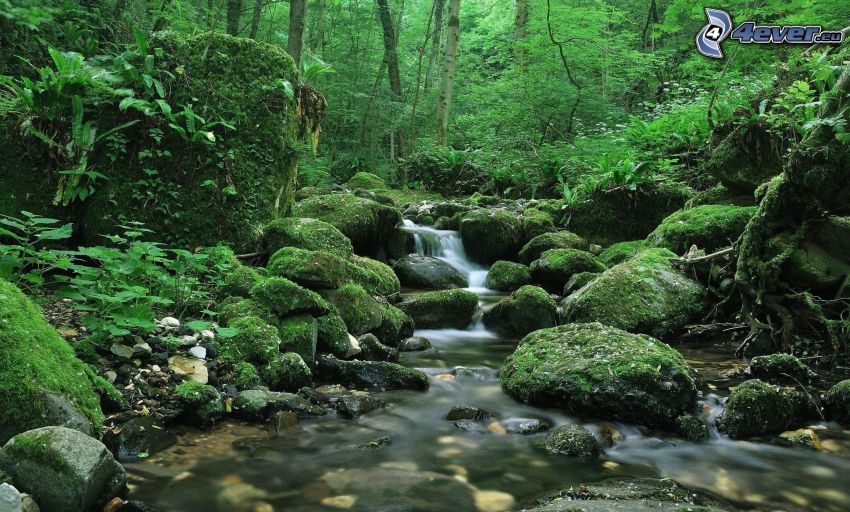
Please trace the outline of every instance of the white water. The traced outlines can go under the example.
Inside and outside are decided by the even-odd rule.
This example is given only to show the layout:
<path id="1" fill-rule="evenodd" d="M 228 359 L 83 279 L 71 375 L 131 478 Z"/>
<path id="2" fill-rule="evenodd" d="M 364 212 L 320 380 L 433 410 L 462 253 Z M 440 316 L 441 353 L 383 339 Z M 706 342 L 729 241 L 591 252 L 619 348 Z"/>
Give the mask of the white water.
<path id="1" fill-rule="evenodd" d="M 467 257 L 460 234 L 456 231 L 446 230 L 438 230 L 430 227 L 420 226 L 409 220 L 405 219 L 403 229 L 414 235 L 415 250 L 418 255 L 435 257 L 448 263 L 467 277 L 469 285 L 468 290 L 478 293 L 486 293 L 490 291 L 484 285 L 488 271 L 486 267 L 473 262 Z"/>

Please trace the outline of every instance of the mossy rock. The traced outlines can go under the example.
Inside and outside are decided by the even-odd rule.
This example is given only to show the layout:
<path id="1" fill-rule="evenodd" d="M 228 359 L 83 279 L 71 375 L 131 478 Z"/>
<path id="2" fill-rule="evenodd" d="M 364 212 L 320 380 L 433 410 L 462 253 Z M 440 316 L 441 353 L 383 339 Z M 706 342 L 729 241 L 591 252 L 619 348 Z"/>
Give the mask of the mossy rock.
<path id="1" fill-rule="evenodd" d="M 414 323 L 411 317 L 406 313 L 400 309 L 390 304 L 385 300 L 377 300 L 381 309 L 382 321 L 380 325 L 372 332 L 382 343 L 391 347 L 397 347 L 402 340 L 413 335 L 414 329 Z"/>
<path id="2" fill-rule="evenodd" d="M 389 260 L 396 260 L 415 252 L 415 238 L 413 234 L 401 228 L 397 227 L 390 235 L 385 244 L 386 255 Z"/>
<path id="3" fill-rule="evenodd" d="M 569 211 L 569 222 L 567 228 L 591 243 L 607 246 L 617 242 L 632 240 L 643 239 L 657 227 L 665 217 L 680 209 L 693 194 L 687 186 L 676 184 L 654 184 L 641 187 L 636 192 L 627 189 L 609 190 L 599 190 L 593 193 L 588 200 L 572 207 Z"/>
<path id="4" fill-rule="evenodd" d="M 349 283 L 359 284 L 371 293 L 378 293 L 386 291 L 393 287 L 394 283 L 388 281 L 387 276 L 382 276 L 371 270 L 366 269 L 336 255 L 323 251 L 311 251 L 290 247 L 286 247 L 277 251 L 271 258 L 268 265 L 268 269 L 271 275 L 287 279 L 307 288 L 314 289 L 335 289 Z"/>
<path id="5" fill-rule="evenodd" d="M 372 259 L 355 255 L 351 260 L 354 265 L 366 271 L 374 273 L 377 277 L 369 277 L 367 289 L 371 289 L 372 293 L 384 296 L 388 296 L 399 292 L 401 287 L 399 278 L 390 266 L 382 262 Z"/>
<path id="6" fill-rule="evenodd" d="M 213 423 L 224 414 L 225 408 L 219 393 L 214 387 L 193 381 L 188 381 L 179 385 L 176 390 L 177 399 L 183 409 L 182 417 L 188 422 L 200 425 L 209 425 Z"/>
<path id="7" fill-rule="evenodd" d="M 377 254 L 402 219 L 399 210 L 392 206 L 384 205 L 374 201 L 347 194 L 334 194 L 312 197 L 297 203 L 293 209 L 293 214 L 298 217 L 315 218 L 333 225 L 351 240 L 355 252 L 360 255 L 371 256 Z"/>
<path id="8" fill-rule="evenodd" d="M 554 216 L 546 212 L 533 208 L 529 208 L 524 211 L 521 219 L 521 223 L 523 235 L 523 241 L 527 242 L 542 234 L 558 231 L 554 224 Z"/>
<path id="9" fill-rule="evenodd" d="M 601 274 L 594 272 L 581 272 L 579 273 L 573 274 L 567 282 L 562 293 L 563 296 L 567 296 L 588 284 Z"/>
<path id="10" fill-rule="evenodd" d="M 353 189 L 376 190 L 385 190 L 389 188 L 386 184 L 383 179 L 376 175 L 371 173 L 361 171 L 356 173 L 345 185 L 348 189 L 355 190 Z"/>
<path id="11" fill-rule="evenodd" d="M 741 124 L 730 130 L 725 126 L 720 126 L 715 130 L 716 134 L 722 134 L 720 140 L 713 144 L 710 157 L 702 166 L 701 171 L 717 178 L 728 188 L 744 193 L 751 193 L 760 185 L 782 172 L 783 164 L 780 154 L 780 148 L 776 147 L 777 138 L 758 122 L 748 124 Z"/>
<path id="12" fill-rule="evenodd" d="M 228 271 L 225 277 L 224 282 L 219 292 L 223 297 L 249 297 L 251 289 L 263 279 L 256 270 L 248 266 L 240 265 Z"/>
<path id="13" fill-rule="evenodd" d="M 565 455 L 586 458 L 597 458 L 602 451 L 602 447 L 590 431 L 583 426 L 572 424 L 558 427 L 551 431 L 546 438 L 545 443 L 546 450 L 550 453 L 558 455 Z"/>
<path id="14" fill-rule="evenodd" d="M 377 301 L 360 286 L 355 284 L 347 284 L 336 290 L 323 292 L 324 297 L 335 306 L 350 333 L 356 336 L 365 334 L 379 327 L 383 320 L 381 307 Z"/>
<path id="15" fill-rule="evenodd" d="M 483 209 L 470 212 L 464 215 L 460 223 L 460 232 L 467 255 L 473 260 L 480 263 L 489 264 L 499 260 L 514 260 L 522 244 L 522 227 L 515 214 L 504 211 L 494 211 Z"/>
<path id="16" fill-rule="evenodd" d="M 345 358 L 350 357 L 352 349 L 347 327 L 342 318 L 338 314 L 334 313 L 318 317 L 317 320 L 318 327 L 317 338 L 317 350 L 324 352 L 333 354 L 338 357 Z"/>
<path id="17" fill-rule="evenodd" d="M 253 364 L 246 362 L 241 362 L 234 365 L 232 380 L 232 384 L 240 391 L 257 387 L 260 383 L 260 377 L 257 369 Z"/>
<path id="18" fill-rule="evenodd" d="M 674 213 L 668 217 L 647 237 L 647 247 L 660 247 L 668 249 L 679 254 L 685 253 L 694 245 L 709 252 L 731 245 L 740 237 L 749 221 L 757 211 L 757 207 L 743 207 L 724 205 L 704 205 Z"/>
<path id="19" fill-rule="evenodd" d="M 299 354 L 309 365 L 315 360 L 318 338 L 318 323 L 315 317 L 308 314 L 301 314 L 283 319 L 278 326 L 278 331 L 281 342 L 280 349 L 283 352 L 291 352 Z"/>
<path id="20" fill-rule="evenodd" d="M 832 419 L 845 425 L 850 425 L 850 378 L 840 382 L 833 386 L 827 393 L 825 403 L 825 408 Z"/>
<path id="21" fill-rule="evenodd" d="M 724 406 L 723 411 L 716 421 L 717 430 L 734 439 L 741 439 L 761 435 L 782 432 L 797 422 L 807 419 L 808 406 L 806 397 L 800 392 L 781 388 L 756 379 L 749 380 L 734 388 Z"/>
<path id="22" fill-rule="evenodd" d="M 598 259 L 606 265 L 610 267 L 620 263 L 629 259 L 635 255 L 647 245 L 645 240 L 634 241 L 618 242 L 608 247 L 599 254 Z"/>
<path id="23" fill-rule="evenodd" d="M 558 318 L 557 306 L 555 302 L 544 289 L 535 286 L 527 285 L 520 288 L 510 296 L 501 300 L 493 307 L 485 312 L 483 317 L 485 325 L 490 328 L 510 335 L 523 336 L 535 330 L 552 327 L 556 325 Z"/>
<path id="24" fill-rule="evenodd" d="M 567 322 L 599 322 L 631 332 L 648 334 L 659 338 L 679 330 L 703 311 L 707 304 L 706 288 L 670 267 L 671 261 L 677 257 L 667 249 L 646 249 L 634 257 L 609 269 L 589 283 L 566 298 L 562 303 L 564 317 Z"/>
<path id="25" fill-rule="evenodd" d="M 368 334 L 358 337 L 358 342 L 361 348 L 361 353 L 356 356 L 359 360 L 398 362 L 399 357 L 399 350 L 381 343 L 379 339 L 374 334 Z"/>
<path id="26" fill-rule="evenodd" d="M 559 231 L 555 232 L 545 233 L 531 239 L 523 246 L 519 253 L 519 258 L 522 263 L 529 264 L 540 258 L 543 253 L 552 249 L 571 249 L 586 250 L 589 246 L 586 241 L 574 233 L 567 231 Z"/>
<path id="27" fill-rule="evenodd" d="M 332 253 L 347 259 L 353 252 L 351 241 L 334 226 L 320 220 L 305 218 L 289 218 L 275 219 L 266 227 L 264 233 L 265 246 L 270 254 L 273 254 L 283 247 L 294 247 L 314 251 L 323 251 Z"/>
<path id="28" fill-rule="evenodd" d="M 485 287 L 494 290 L 506 292 L 513 292 L 521 287 L 531 283 L 531 275 L 527 266 L 513 262 L 500 260 L 494 263 L 491 267 L 487 275 L 485 282 Z"/>
<path id="29" fill-rule="evenodd" d="M 268 364 L 276 358 L 281 342 L 277 328 L 267 323 L 255 315 L 234 319 L 229 325 L 237 330 L 236 334 L 229 338 L 218 337 L 217 341 L 219 345 L 222 358 L 233 363 L 246 361 L 258 366 Z"/>
<path id="30" fill-rule="evenodd" d="M 408 298 L 398 304 L 398 308 L 413 318 L 416 328 L 423 329 L 446 328 L 462 328 L 468 326 L 478 306 L 478 297 L 475 293 L 465 290 L 456 289 L 427 292 Z"/>
<path id="31" fill-rule="evenodd" d="M 230 322 L 242 317 L 251 316 L 259 317 L 268 323 L 273 324 L 277 321 L 277 316 L 270 310 L 251 299 L 247 299 L 239 297 L 231 297 L 222 302 L 219 308 L 218 321 L 223 325 L 229 326 Z"/>
<path id="32" fill-rule="evenodd" d="M 750 374 L 755 378 L 774 383 L 784 381 L 792 381 L 809 382 L 815 375 L 813 371 L 796 357 L 790 354 L 777 353 L 768 355 L 754 357 L 750 363 L 749 370 Z"/>
<path id="33" fill-rule="evenodd" d="M 723 205 L 746 206 L 757 206 L 753 192 L 745 193 L 732 190 L 719 183 L 718 185 L 698 193 L 686 203 L 685 208 L 691 208 L 703 205 Z"/>
<path id="34" fill-rule="evenodd" d="M 545 407 L 558 407 L 569 413 L 589 415 L 598 418 L 627 421 L 654 427 L 672 428 L 677 417 L 692 410 L 696 406 L 698 376 L 678 351 L 646 335 L 633 334 L 597 323 L 567 325 L 535 331 L 522 340 L 513 354 L 508 357 L 500 374 L 501 387 L 509 394 L 524 402 Z"/>
<path id="35" fill-rule="evenodd" d="M 532 282 L 554 293 L 560 293 L 573 275 L 583 272 L 604 272 L 607 267 L 589 252 L 576 249 L 550 249 L 543 253 L 540 258 L 531 263 L 530 270 Z"/>
<path id="36" fill-rule="evenodd" d="M 846 262 L 848 256 L 839 252 L 837 248 L 824 246 L 811 242 L 805 242 L 793 252 L 783 266 L 783 278 L 797 288 L 813 292 L 818 295 L 847 297 L 850 290 L 845 284 L 846 277 L 850 272 L 850 263 Z"/>
<path id="37" fill-rule="evenodd" d="M 272 277 L 263 280 L 252 288 L 250 294 L 253 301 L 263 310 L 270 311 L 279 318 L 284 318 L 292 314 L 305 313 L 316 315 L 321 315 L 334 312 L 334 308 L 317 293 L 303 287 L 288 279 L 280 277 Z"/>
<path id="38" fill-rule="evenodd" d="M 469 286 L 467 278 L 450 264 L 435 257 L 410 254 L 396 261 L 393 267 L 402 284 L 411 288 L 431 290 L 462 288 Z"/>
<path id="39" fill-rule="evenodd" d="M 0 379 L 0 441 L 5 441 L 17 433 L 48 425 L 68 426 L 93 436 L 97 435 L 104 420 L 99 398 L 90 379 L 87 366 L 76 357 L 72 348 L 46 321 L 37 307 L 16 287 L 0 278 Z"/>
<path id="40" fill-rule="evenodd" d="M 313 385 L 313 378 L 311 370 L 299 354 L 291 352 L 277 354 L 274 360 L 260 370 L 260 373 L 264 380 L 273 391 L 280 391 L 295 392 L 304 387 L 308 387 Z"/>
<path id="41" fill-rule="evenodd" d="M 708 426 L 696 417 L 689 415 L 684 415 L 676 418 L 676 434 L 689 441 L 696 442 L 703 442 L 708 440 L 711 436 L 711 432 Z"/>
<path id="42" fill-rule="evenodd" d="M 428 389 L 429 383 L 427 375 L 421 371 L 386 361 L 343 361 L 330 356 L 325 356 L 319 359 L 317 372 L 323 380 L 340 384 L 347 387 L 358 389 L 369 389 L 388 390 L 401 389 L 424 390 Z"/>
<path id="43" fill-rule="evenodd" d="M 461 221 L 465 213 L 459 212 L 449 217 L 439 217 L 434 223 L 434 228 L 440 230 L 444 230 L 459 231 L 460 227 Z"/>

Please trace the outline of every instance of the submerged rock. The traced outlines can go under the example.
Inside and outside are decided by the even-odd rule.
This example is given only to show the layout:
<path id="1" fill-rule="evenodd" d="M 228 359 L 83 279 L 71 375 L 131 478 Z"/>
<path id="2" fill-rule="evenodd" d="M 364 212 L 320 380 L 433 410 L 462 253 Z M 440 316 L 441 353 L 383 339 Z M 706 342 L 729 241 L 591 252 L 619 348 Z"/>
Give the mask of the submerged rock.
<path id="1" fill-rule="evenodd" d="M 485 282 L 485 287 L 494 290 L 508 292 L 512 292 L 523 286 L 531 283 L 531 275 L 529 269 L 524 265 L 508 261 L 501 260 L 494 263 L 487 274 Z"/>
<path id="2" fill-rule="evenodd" d="M 555 326 L 558 318 L 557 305 L 544 289 L 534 286 L 528 285 L 520 288 L 510 296 L 503 299 L 483 314 L 484 322 L 488 327 L 510 335 L 525 335 L 536 330 Z"/>
<path id="3" fill-rule="evenodd" d="M 648 334 L 657 337 L 679 330 L 706 307 L 706 288 L 672 268 L 671 261 L 677 257 L 667 249 L 647 249 L 634 257 L 607 270 L 588 284 L 562 301 L 565 320 L 569 322 L 591 322 L 596 321 L 631 332 Z"/>
<path id="4" fill-rule="evenodd" d="M 523 246 L 519 253 L 519 258 L 522 263 L 529 264 L 541 257 L 544 252 L 553 249 L 567 249 L 586 250 L 589 246 L 587 242 L 579 236 L 569 231 L 559 231 L 557 232 L 544 233 L 533 238 Z"/>
<path id="5" fill-rule="evenodd" d="M 433 347 L 427 338 L 420 336 L 413 336 L 402 340 L 399 346 L 399 351 L 404 352 L 412 352 L 429 350 Z"/>
<path id="6" fill-rule="evenodd" d="M 452 408 L 447 415 L 446 419 L 451 421 L 464 420 L 481 421 L 489 419 L 495 415 L 491 412 L 477 407 L 463 404 L 465 405 L 457 405 Z"/>
<path id="7" fill-rule="evenodd" d="M 407 298 L 397 307 L 412 317 L 416 327 L 421 329 L 442 328 L 462 328 L 468 326 L 478 306 L 478 295 L 469 291 L 456 289 L 450 290 L 428 292 Z"/>
<path id="8" fill-rule="evenodd" d="M 290 393 L 255 390 L 247 390 L 239 393 L 233 402 L 234 412 L 241 417 L 252 420 L 262 420 L 267 419 L 274 413 L 283 411 L 296 413 L 300 417 L 306 417 L 321 416 L 326 414 L 325 410 L 315 405 L 298 395 Z"/>
<path id="9" fill-rule="evenodd" d="M 320 377 L 326 381 L 339 383 L 345 386 L 356 388 L 391 390 L 400 389 L 426 390 L 429 386 L 428 376 L 420 371 L 393 363 L 381 361 L 342 361 L 330 356 L 320 357 L 317 371 Z"/>
<path id="10" fill-rule="evenodd" d="M 540 258 L 534 261 L 530 266 L 530 270 L 533 282 L 554 293 L 560 293 L 573 275 L 584 272 L 592 272 L 599 273 L 605 271 L 607 267 L 589 252 L 575 249 L 550 249 L 543 253 Z"/>
<path id="11" fill-rule="evenodd" d="M 547 407 L 558 407 L 568 412 L 589 415 L 605 419 L 616 419 L 656 427 L 672 428 L 677 417 L 696 406 L 697 374 L 676 350 L 648 336 L 633 334 L 597 323 L 571 324 L 533 332 L 522 340 L 514 353 L 507 358 L 499 379 L 506 392 L 524 402 Z"/>
<path id="12" fill-rule="evenodd" d="M 162 450 L 176 443 L 176 437 L 165 429 L 163 424 L 151 416 L 141 416 L 130 420 L 116 427 L 105 432 L 102 441 L 119 461 L 132 461 L 137 459 L 140 455 L 147 456 Z"/>
<path id="13" fill-rule="evenodd" d="M 708 440 L 710 438 L 711 434 L 709 427 L 697 418 L 694 416 L 688 415 L 684 415 L 676 418 L 676 433 L 684 439 L 695 442 L 700 442 Z"/>
<path id="14" fill-rule="evenodd" d="M 662 247 L 683 255 L 693 245 L 708 252 L 732 245 L 741 235 L 750 219 L 755 215 L 758 207 L 744 207 L 724 205 L 703 205 L 677 212 L 666 218 L 647 238 L 647 245 L 651 247 Z"/>
<path id="15" fill-rule="evenodd" d="M 515 215 L 505 211 L 493 211 L 485 209 L 471 211 L 465 215 L 460 224 L 460 232 L 466 252 L 472 260 L 480 263 L 489 264 L 499 260 L 510 260 L 515 259 L 522 242 L 522 228 L 520 222 Z"/>
<path id="16" fill-rule="evenodd" d="M 412 288 L 436 290 L 442 289 L 463 288 L 468 286 L 467 278 L 451 265 L 443 260 L 434 257 L 411 254 L 397 260 L 393 267 L 399 278 L 401 284 Z"/>
<path id="17" fill-rule="evenodd" d="M 734 388 L 725 404 L 723 411 L 716 421 L 717 430 L 734 439 L 740 439 L 765 434 L 782 432 L 797 422 L 806 419 L 810 406 L 805 396 L 799 392 L 774 386 L 758 380 L 749 380 Z"/>
<path id="18" fill-rule="evenodd" d="M 531 435 L 547 431 L 552 427 L 552 423 L 547 420 L 532 418 L 513 418 L 503 421 L 507 434 Z"/>
<path id="19" fill-rule="evenodd" d="M 558 427 L 551 432 L 547 437 L 545 443 L 545 447 L 547 451 L 553 454 L 574 456 L 588 458 L 597 458 L 603 450 L 599 443 L 588 429 L 580 425 L 571 424 Z"/>
<path id="20" fill-rule="evenodd" d="M 77 512 L 92 509 L 118 495 L 124 488 L 126 481 L 125 471 L 115 460 L 107 447 L 98 441 L 76 430 L 60 427 L 44 427 L 19 434 L 9 441 L 0 451 L 0 469 L 10 475 L 18 489 L 31 495 L 46 512 Z"/>

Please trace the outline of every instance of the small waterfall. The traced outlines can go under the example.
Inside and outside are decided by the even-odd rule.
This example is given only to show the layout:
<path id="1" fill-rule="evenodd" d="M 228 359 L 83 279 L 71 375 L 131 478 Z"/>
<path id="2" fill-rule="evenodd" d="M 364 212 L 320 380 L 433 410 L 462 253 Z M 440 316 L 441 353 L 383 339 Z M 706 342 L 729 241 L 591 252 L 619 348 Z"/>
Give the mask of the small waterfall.
<path id="1" fill-rule="evenodd" d="M 487 290 L 484 285 L 488 270 L 486 267 L 475 263 L 468 259 L 460 235 L 457 231 L 441 230 L 418 225 L 405 218 L 403 230 L 413 233 L 416 253 L 425 256 L 432 256 L 447 262 L 467 277 L 470 290 L 478 292 L 486 292 Z"/>

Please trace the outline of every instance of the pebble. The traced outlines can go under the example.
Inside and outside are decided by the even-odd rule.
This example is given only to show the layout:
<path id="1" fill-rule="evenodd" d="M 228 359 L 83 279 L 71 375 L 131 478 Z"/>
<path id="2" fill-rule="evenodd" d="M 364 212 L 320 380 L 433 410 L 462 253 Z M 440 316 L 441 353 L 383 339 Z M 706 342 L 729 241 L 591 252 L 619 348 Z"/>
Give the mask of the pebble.
<path id="1" fill-rule="evenodd" d="M 118 375 L 115 371 L 111 370 L 104 372 L 104 376 L 106 379 L 110 384 L 114 384 L 117 379 Z"/>
<path id="2" fill-rule="evenodd" d="M 207 352 L 206 348 L 200 346 L 196 346 L 189 349 L 189 353 L 196 358 L 201 360 L 206 359 Z"/>
<path id="3" fill-rule="evenodd" d="M 153 352 L 152 347 L 148 343 L 144 342 L 140 342 L 135 344 L 132 348 L 134 357 L 146 358 L 151 356 Z"/>
<path id="4" fill-rule="evenodd" d="M 513 496 L 504 492 L 487 490 L 476 490 L 474 496 L 476 508 L 479 512 L 504 512 L 513 509 L 515 504 L 515 500 Z"/>
<path id="5" fill-rule="evenodd" d="M 202 330 L 200 333 L 201 338 L 205 340 L 211 340 L 215 338 L 215 334 L 214 331 L 206 329 L 207 330 Z"/>
<path id="6" fill-rule="evenodd" d="M 180 321 L 173 317 L 166 317 L 159 320 L 159 325 L 169 330 L 174 329 L 178 329 L 181 325 Z"/>
<path id="7" fill-rule="evenodd" d="M 349 509 L 354 506 L 357 500 L 357 496 L 349 495 L 339 495 L 341 496 L 328 497 L 321 500 L 321 504 L 325 506 L 341 509 Z"/>
<path id="8" fill-rule="evenodd" d="M 110 348 L 110 352 L 116 356 L 123 360 L 128 360 L 132 358 L 134 354 L 134 349 L 131 347 L 123 344 L 117 343 L 113 343 Z"/>
<path id="9" fill-rule="evenodd" d="M 194 335 L 184 335 L 177 338 L 181 341 L 181 345 L 185 347 L 186 346 L 191 346 L 195 344 L 197 342 L 198 338 Z"/>

